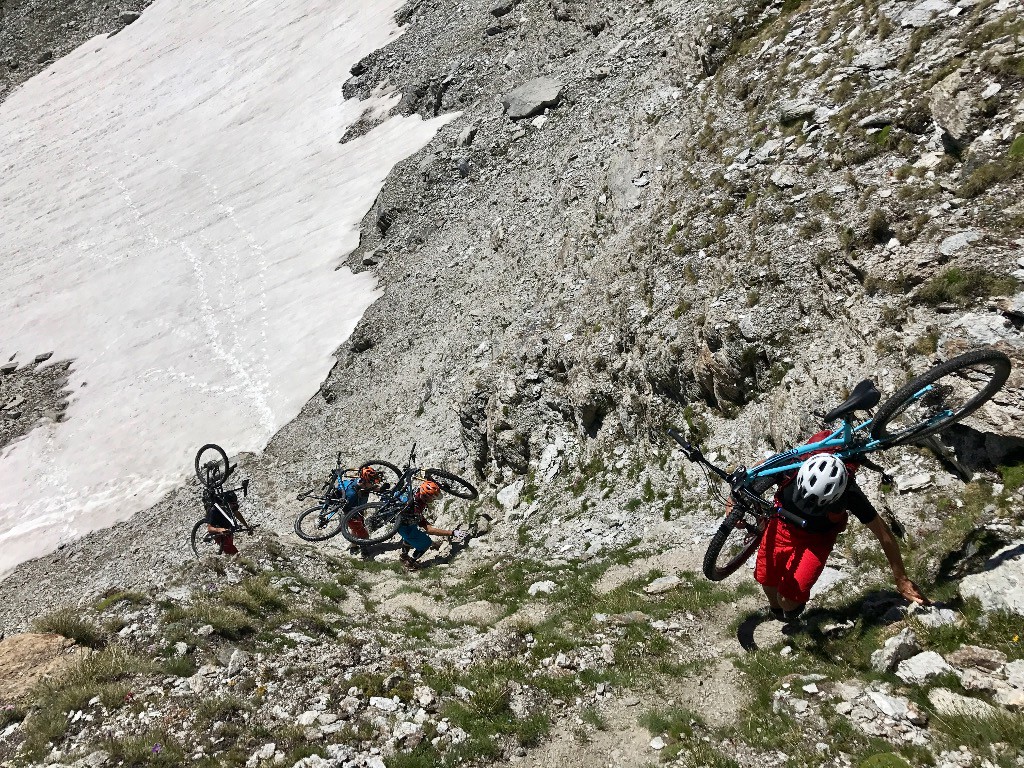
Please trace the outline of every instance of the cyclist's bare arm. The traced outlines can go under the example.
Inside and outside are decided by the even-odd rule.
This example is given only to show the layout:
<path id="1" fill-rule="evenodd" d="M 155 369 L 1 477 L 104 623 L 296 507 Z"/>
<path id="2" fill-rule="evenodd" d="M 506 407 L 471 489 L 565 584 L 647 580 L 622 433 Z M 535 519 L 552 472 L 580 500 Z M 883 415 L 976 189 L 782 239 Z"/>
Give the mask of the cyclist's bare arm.
<path id="1" fill-rule="evenodd" d="M 251 530 L 253 528 L 244 517 L 239 509 L 235 514 L 235 516 L 241 525 L 247 529 Z"/>
<path id="2" fill-rule="evenodd" d="M 898 591 L 907 599 L 919 604 L 929 604 L 928 600 L 914 583 L 907 576 L 898 543 L 882 517 L 877 516 L 867 525 L 878 540 L 891 568 Z"/>

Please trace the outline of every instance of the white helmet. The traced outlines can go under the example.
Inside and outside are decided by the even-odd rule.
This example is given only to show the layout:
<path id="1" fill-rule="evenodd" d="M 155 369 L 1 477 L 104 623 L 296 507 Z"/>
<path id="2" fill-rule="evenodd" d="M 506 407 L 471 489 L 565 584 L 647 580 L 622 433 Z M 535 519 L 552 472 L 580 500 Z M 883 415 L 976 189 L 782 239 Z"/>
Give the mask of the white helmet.
<path id="1" fill-rule="evenodd" d="M 803 509 L 809 511 L 826 506 L 837 500 L 845 492 L 848 481 L 847 468 L 842 460 L 831 454 L 819 454 L 806 459 L 798 471 L 794 493 L 794 502 Z"/>

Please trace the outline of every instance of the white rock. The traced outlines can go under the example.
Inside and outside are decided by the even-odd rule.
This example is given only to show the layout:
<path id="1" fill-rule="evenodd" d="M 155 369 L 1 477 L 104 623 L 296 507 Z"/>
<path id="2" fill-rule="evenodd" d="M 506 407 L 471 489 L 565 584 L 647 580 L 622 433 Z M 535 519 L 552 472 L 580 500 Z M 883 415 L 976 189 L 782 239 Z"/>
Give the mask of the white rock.
<path id="1" fill-rule="evenodd" d="M 930 485 L 932 481 L 931 473 L 923 472 L 897 477 L 895 481 L 897 488 L 901 493 L 922 489 Z"/>
<path id="2" fill-rule="evenodd" d="M 667 744 L 661 736 L 657 736 L 650 741 L 650 747 L 655 750 L 659 750 L 663 749 Z"/>
<path id="3" fill-rule="evenodd" d="M 315 711 L 309 710 L 311 711 L 305 711 L 296 718 L 296 725 L 303 727 L 308 727 L 313 725 L 317 720 L 320 713 Z"/>
<path id="4" fill-rule="evenodd" d="M 881 712 L 888 717 L 898 720 L 903 718 L 909 711 L 909 703 L 905 698 L 892 696 L 876 691 L 869 691 L 867 695 L 877 708 Z"/>
<path id="5" fill-rule="evenodd" d="M 250 655 L 244 651 L 236 649 L 232 653 L 227 668 L 227 675 L 230 677 L 237 675 L 244 667 Z"/>
<path id="6" fill-rule="evenodd" d="M 1003 670 L 1006 677 L 1007 682 L 1011 687 L 1024 690 L 1024 660 L 1016 660 L 1006 664 Z"/>
<path id="7" fill-rule="evenodd" d="M 820 577 L 811 588 L 811 597 L 814 598 L 829 591 L 842 582 L 849 578 L 849 574 L 827 565 L 823 570 Z"/>
<path id="8" fill-rule="evenodd" d="M 433 705 L 436 701 L 436 694 L 433 689 L 428 686 L 419 685 L 414 688 L 414 698 L 420 706 L 425 708 Z"/>
<path id="9" fill-rule="evenodd" d="M 207 636 L 211 635 L 215 631 L 212 625 L 207 624 L 202 626 L 196 630 L 196 634 L 200 636 Z"/>
<path id="10" fill-rule="evenodd" d="M 671 575 L 658 578 L 654 580 L 644 587 L 644 592 L 648 594 L 658 594 L 672 590 L 684 582 L 678 576 Z"/>
<path id="11" fill-rule="evenodd" d="M 770 179 L 772 183 L 781 188 L 785 188 L 792 187 L 799 183 L 799 178 L 796 172 L 792 169 L 786 166 L 780 166 L 771 174 Z"/>
<path id="12" fill-rule="evenodd" d="M 900 26 L 918 28 L 928 25 L 937 15 L 942 14 L 948 15 L 954 5 L 946 0 L 925 0 L 912 8 L 904 12 L 900 18 Z"/>
<path id="13" fill-rule="evenodd" d="M 551 594 L 556 590 L 557 586 L 555 582 L 547 580 L 533 583 L 528 589 L 528 594 L 532 597 L 541 594 Z"/>
<path id="14" fill-rule="evenodd" d="M 986 563 L 982 572 L 966 576 L 961 581 L 959 587 L 960 594 L 965 598 L 974 597 L 978 599 L 985 611 L 1004 610 L 1024 616 L 1024 542 L 1017 542 L 996 552 Z"/>
<path id="15" fill-rule="evenodd" d="M 899 663 L 896 670 L 896 676 L 908 684 L 921 685 L 938 676 L 954 672 L 953 668 L 937 653 L 933 651 L 925 651 Z"/>
<path id="16" fill-rule="evenodd" d="M 391 698 L 380 697 L 372 696 L 369 701 L 370 706 L 377 709 L 388 712 L 395 712 L 399 707 L 398 703 Z"/>
<path id="17" fill-rule="evenodd" d="M 992 83 L 987 87 L 985 88 L 981 95 L 981 99 L 985 100 L 989 99 L 999 93 L 1002 87 L 1000 83 Z"/>
<path id="18" fill-rule="evenodd" d="M 915 616 L 920 623 L 925 627 L 934 628 L 956 624 L 959 620 L 959 615 L 956 611 L 946 608 L 926 607 L 916 612 Z"/>
<path id="19" fill-rule="evenodd" d="M 418 723 L 406 721 L 400 721 L 395 727 L 392 735 L 397 742 L 415 734 L 422 732 L 422 726 Z"/>
<path id="20" fill-rule="evenodd" d="M 539 461 L 538 469 L 545 479 L 549 481 L 553 479 L 557 474 L 561 464 L 559 457 L 560 451 L 557 445 L 553 444 L 549 444 L 544 448 Z"/>
<path id="21" fill-rule="evenodd" d="M 995 708 L 983 701 L 958 694 L 945 688 L 936 688 L 928 691 L 928 699 L 939 716 L 962 715 L 977 717 L 988 717 L 998 712 Z"/>
<path id="22" fill-rule="evenodd" d="M 501 506 L 508 512 L 513 510 L 519 505 L 521 494 L 524 484 L 524 480 L 517 480 L 517 481 L 501 489 L 496 495 L 496 499 Z"/>
<path id="23" fill-rule="evenodd" d="M 896 635 L 887 639 L 882 648 L 873 652 L 871 656 L 871 665 L 874 670 L 880 672 L 892 672 L 899 663 L 911 657 L 919 651 L 920 647 L 915 633 L 910 627 L 906 627 Z"/>
<path id="24" fill-rule="evenodd" d="M 980 232 L 972 230 L 956 233 L 943 239 L 939 246 L 940 253 L 945 256 L 951 256 L 964 249 L 981 238 L 982 236 Z"/>
<path id="25" fill-rule="evenodd" d="M 869 48 L 856 55 L 852 62 L 853 66 L 864 69 L 875 70 L 884 69 L 890 66 L 893 57 L 885 50 L 881 48 Z"/>

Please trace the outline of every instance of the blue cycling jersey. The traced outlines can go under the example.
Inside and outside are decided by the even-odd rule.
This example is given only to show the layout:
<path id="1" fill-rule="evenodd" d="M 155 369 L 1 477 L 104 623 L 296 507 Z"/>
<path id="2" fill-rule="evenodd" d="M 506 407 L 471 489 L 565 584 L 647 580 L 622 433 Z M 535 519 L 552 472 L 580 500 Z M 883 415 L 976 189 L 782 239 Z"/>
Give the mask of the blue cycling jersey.
<path id="1" fill-rule="evenodd" d="M 349 510 L 367 503 L 370 495 L 358 488 L 357 480 L 353 479 L 339 479 L 336 483 L 337 489 L 343 492 L 345 497 L 345 511 Z"/>

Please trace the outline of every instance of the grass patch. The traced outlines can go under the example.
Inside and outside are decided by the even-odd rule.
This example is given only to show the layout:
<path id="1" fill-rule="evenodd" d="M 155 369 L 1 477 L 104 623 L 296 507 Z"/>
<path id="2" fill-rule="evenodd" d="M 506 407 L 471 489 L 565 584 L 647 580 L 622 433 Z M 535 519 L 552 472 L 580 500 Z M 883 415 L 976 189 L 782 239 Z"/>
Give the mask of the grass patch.
<path id="1" fill-rule="evenodd" d="M 442 705 L 441 714 L 468 734 L 466 741 L 454 747 L 434 764 L 446 766 L 472 761 L 499 759 L 503 753 L 503 742 L 510 741 L 522 747 L 533 747 L 540 743 L 550 730 L 550 718 L 546 712 L 540 711 L 517 716 L 510 707 L 513 693 L 518 689 L 520 680 L 530 680 L 531 667 L 521 662 L 504 661 L 488 665 L 479 665 L 464 671 L 452 670 L 441 672 L 429 669 L 423 673 L 429 683 L 445 697 L 451 697 L 456 687 L 461 686 L 474 693 L 468 701 L 450 698 Z M 409 763 L 389 763 L 389 765 L 405 765 Z M 538 696 L 535 691 L 530 698 Z"/>
<path id="2" fill-rule="evenodd" d="M 1024 165 L 1024 160 L 1011 156 L 986 163 L 974 170 L 957 190 L 957 194 L 961 197 L 970 199 L 981 195 L 994 185 L 1011 180 L 1018 176 Z"/>
<path id="3" fill-rule="evenodd" d="M 974 717 L 962 715 L 946 716 L 932 715 L 930 727 L 941 734 L 940 738 L 946 745 L 948 749 L 955 749 L 964 744 L 976 754 L 987 756 L 998 765 L 1007 767 L 1016 765 L 1013 745 L 1024 744 L 1024 713 L 1016 712 L 998 711 L 990 717 Z"/>
<path id="4" fill-rule="evenodd" d="M 38 618 L 33 623 L 34 630 L 41 633 L 53 633 L 73 640 L 79 645 L 91 648 L 100 648 L 106 643 L 106 637 L 101 628 L 94 623 L 82 617 L 74 608 L 64 608 Z"/>
<path id="5" fill-rule="evenodd" d="M 205 625 L 211 626 L 214 633 L 226 639 L 238 640 L 254 633 L 258 628 L 257 622 L 244 612 L 233 608 L 229 608 L 207 600 L 192 604 L 186 607 L 174 606 L 165 611 L 164 621 L 171 624 L 181 623 L 191 631 L 182 633 L 181 637 L 190 637 L 195 630 Z"/>
<path id="6" fill-rule="evenodd" d="M 1001 275 L 982 268 L 959 268 L 953 267 L 928 281 L 918 290 L 917 297 L 922 303 L 933 305 L 944 303 L 953 303 L 964 306 L 977 299 L 994 295 L 1012 294 L 1018 286 L 1018 280 L 1008 275 Z"/>
<path id="7" fill-rule="evenodd" d="M 190 762 L 182 745 L 166 730 L 150 730 L 140 735 L 109 739 L 104 742 L 104 748 L 109 752 L 111 764 L 123 766 L 125 768 L 134 768 L 143 766 L 161 768 L 177 768 Z"/>
<path id="8" fill-rule="evenodd" d="M 102 612 L 113 605 L 124 602 L 133 605 L 144 604 L 149 602 L 148 598 L 144 595 L 138 592 L 117 590 L 109 593 L 101 599 L 94 605 L 94 609 L 98 612 Z"/>
<path id="9" fill-rule="evenodd" d="M 23 724 L 24 752 L 30 760 L 39 760 L 49 752 L 51 743 L 58 744 L 68 726 L 68 713 L 85 708 L 93 697 L 98 697 L 108 709 L 123 705 L 130 690 L 129 680 L 138 675 L 159 672 L 159 666 L 131 654 L 116 646 L 110 646 L 83 659 L 57 679 L 42 682 L 29 694 L 30 712 Z"/>

